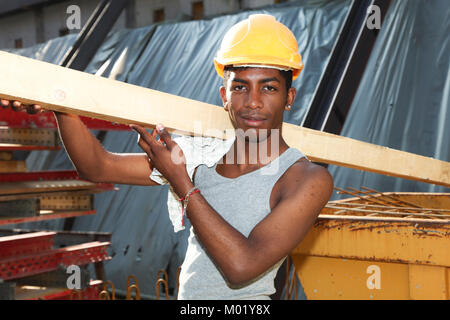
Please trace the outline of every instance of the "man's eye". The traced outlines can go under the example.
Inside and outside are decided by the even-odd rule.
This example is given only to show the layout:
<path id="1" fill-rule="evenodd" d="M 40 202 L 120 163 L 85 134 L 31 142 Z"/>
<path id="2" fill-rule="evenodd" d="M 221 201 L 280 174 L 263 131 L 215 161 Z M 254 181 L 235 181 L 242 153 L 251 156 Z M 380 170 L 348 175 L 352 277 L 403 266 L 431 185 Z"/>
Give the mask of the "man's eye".
<path id="1" fill-rule="evenodd" d="M 245 89 L 246 88 L 242 85 L 235 85 L 237 86 L 233 86 L 232 89 L 235 91 L 241 91 Z"/>
<path id="2" fill-rule="evenodd" d="M 278 89 L 272 86 L 265 86 L 264 89 L 268 91 L 275 91 Z"/>

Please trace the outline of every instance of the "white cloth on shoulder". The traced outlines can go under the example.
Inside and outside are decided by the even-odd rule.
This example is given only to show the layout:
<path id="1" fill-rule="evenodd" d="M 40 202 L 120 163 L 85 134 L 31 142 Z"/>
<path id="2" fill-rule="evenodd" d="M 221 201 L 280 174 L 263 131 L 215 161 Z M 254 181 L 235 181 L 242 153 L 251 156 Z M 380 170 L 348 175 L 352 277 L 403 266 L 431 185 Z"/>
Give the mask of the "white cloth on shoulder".
<path id="1" fill-rule="evenodd" d="M 179 146 L 183 152 L 186 160 L 186 168 L 191 181 L 196 167 L 202 164 L 212 167 L 227 153 L 233 143 L 234 143 L 235 137 L 225 140 L 217 138 L 194 136 L 177 136 L 179 137 L 171 137 Z M 186 228 L 182 225 L 182 206 L 171 186 L 170 188 L 167 203 L 168 206 L 169 216 L 174 228 L 174 232 L 177 232 Z M 168 184 L 168 182 L 162 174 L 156 169 L 153 170 L 149 178 L 161 185 Z"/>

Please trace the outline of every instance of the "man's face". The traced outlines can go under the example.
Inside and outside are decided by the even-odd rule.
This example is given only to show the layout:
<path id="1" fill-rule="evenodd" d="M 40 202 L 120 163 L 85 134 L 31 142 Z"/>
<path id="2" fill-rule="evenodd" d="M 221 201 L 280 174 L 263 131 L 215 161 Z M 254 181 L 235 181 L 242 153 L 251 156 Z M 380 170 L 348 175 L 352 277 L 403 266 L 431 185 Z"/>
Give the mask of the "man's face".
<path id="1" fill-rule="evenodd" d="M 241 129 L 245 132 L 252 132 L 258 135 L 258 141 L 265 137 L 261 135 L 262 129 L 267 129 L 267 138 L 271 133 L 271 129 L 281 129 L 283 118 L 283 113 L 287 105 L 292 105 L 295 98 L 296 92 L 295 88 L 290 88 L 287 93 L 285 80 L 278 69 L 262 68 L 248 68 L 244 69 L 238 69 L 231 71 L 226 86 L 221 87 L 220 91 L 225 110 L 228 111 L 231 121 L 235 129 Z"/>

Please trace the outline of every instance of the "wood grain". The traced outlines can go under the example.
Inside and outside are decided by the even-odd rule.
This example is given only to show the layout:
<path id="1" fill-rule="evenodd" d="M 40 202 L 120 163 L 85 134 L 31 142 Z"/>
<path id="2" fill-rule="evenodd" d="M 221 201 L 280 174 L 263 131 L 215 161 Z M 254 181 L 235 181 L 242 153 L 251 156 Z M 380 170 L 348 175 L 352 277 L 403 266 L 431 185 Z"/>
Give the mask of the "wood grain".
<path id="1" fill-rule="evenodd" d="M 169 131 L 187 134 L 198 134 L 221 138 L 226 137 L 226 132 L 233 129 L 228 116 L 222 108 L 205 103 L 101 77 L 13 54 L 0 51 L 0 62 L 2 77 L 9 80 L 0 82 L 0 98 L 23 101 L 24 103 L 39 104 L 50 110 L 80 115 L 123 124 L 135 123 L 151 128 L 160 123 L 164 124 Z M 283 136 L 289 145 L 299 149 L 312 161 L 325 163 L 397 177 L 450 187 L 450 163 L 448 162 L 372 144 L 344 137 L 284 123 L 282 128 Z"/>

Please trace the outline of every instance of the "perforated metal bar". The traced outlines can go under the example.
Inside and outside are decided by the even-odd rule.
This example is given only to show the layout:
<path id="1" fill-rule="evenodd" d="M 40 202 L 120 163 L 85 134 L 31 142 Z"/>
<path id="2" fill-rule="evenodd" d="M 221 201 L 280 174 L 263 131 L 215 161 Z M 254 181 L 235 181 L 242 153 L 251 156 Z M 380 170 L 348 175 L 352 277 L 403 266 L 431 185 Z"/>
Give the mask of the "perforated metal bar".
<path id="1" fill-rule="evenodd" d="M 0 146 L 3 144 L 15 144 L 25 146 L 58 147 L 58 135 L 57 130 L 53 129 L 47 129 L 25 128 L 13 128 L 2 126 L 0 128 Z"/>
<path id="2" fill-rule="evenodd" d="M 19 255 L 23 255 L 41 252 L 50 250 L 53 245 L 53 236 L 57 233 L 53 232 L 35 232 L 31 233 L 27 233 L 18 235 L 0 237 L 0 259 L 10 258 Z"/>
<path id="3" fill-rule="evenodd" d="M 93 262 L 98 262 L 110 259 L 106 249 L 110 242 L 92 242 L 84 244 L 33 254 L 23 255 L 2 259 L 0 259 L 0 278 L 4 280 L 9 280 L 55 270 L 61 265 L 67 266 L 72 265 L 81 265 Z"/>

